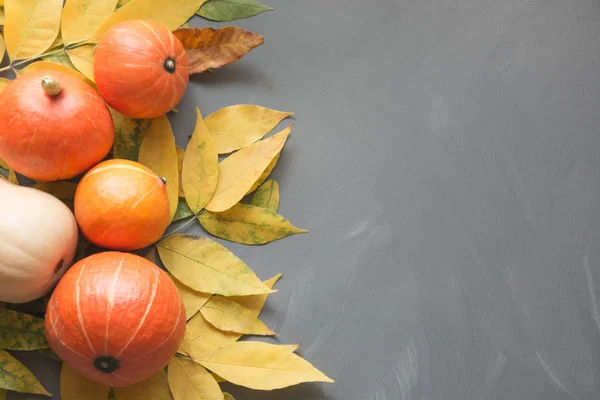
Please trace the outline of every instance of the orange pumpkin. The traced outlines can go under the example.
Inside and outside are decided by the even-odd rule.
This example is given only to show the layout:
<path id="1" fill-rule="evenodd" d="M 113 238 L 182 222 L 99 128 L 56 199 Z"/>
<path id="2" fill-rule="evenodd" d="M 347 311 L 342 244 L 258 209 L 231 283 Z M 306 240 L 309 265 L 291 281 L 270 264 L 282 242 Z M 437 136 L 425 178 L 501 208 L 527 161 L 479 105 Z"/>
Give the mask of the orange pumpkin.
<path id="1" fill-rule="evenodd" d="M 54 70 L 43 70 L 23 75 L 12 81 L 8 85 L 0 95 L 0 157 L 17 172 L 32 179 L 40 181 L 52 181 L 72 178 L 84 172 L 100 161 L 110 152 L 114 139 L 114 124 L 108 108 L 98 93 L 87 84 L 70 74 Z"/>
<path id="2" fill-rule="evenodd" d="M 177 37 L 163 25 L 152 21 L 130 20 L 115 25 L 106 31 L 99 41 L 95 49 L 94 77 L 98 90 L 107 103 L 118 112 L 134 118 L 145 119 L 155 118 L 166 113 L 176 106 L 182 98 L 189 82 L 189 70 L 188 59 L 183 46 Z"/>
<path id="3" fill-rule="evenodd" d="M 167 274 L 150 261 L 133 254 L 117 252 L 103 252 L 83 259 L 70 268 L 58 284 L 49 301 L 45 318 L 45 331 L 51 349 L 66 363 L 80 374 L 100 384 L 119 387 L 126 386 L 142 381 L 154 375 L 166 366 L 181 344 L 185 331 L 185 311 L 182 300 L 175 285 Z"/>
<path id="4" fill-rule="evenodd" d="M 165 182 L 150 169 L 139 163 L 127 160 L 115 159 L 105 161 L 97 165 L 86 173 L 77 186 L 74 201 L 74 212 L 81 231 L 92 244 L 109 249 L 131 251 L 151 245 L 159 239 L 170 223 L 169 205 Z"/>

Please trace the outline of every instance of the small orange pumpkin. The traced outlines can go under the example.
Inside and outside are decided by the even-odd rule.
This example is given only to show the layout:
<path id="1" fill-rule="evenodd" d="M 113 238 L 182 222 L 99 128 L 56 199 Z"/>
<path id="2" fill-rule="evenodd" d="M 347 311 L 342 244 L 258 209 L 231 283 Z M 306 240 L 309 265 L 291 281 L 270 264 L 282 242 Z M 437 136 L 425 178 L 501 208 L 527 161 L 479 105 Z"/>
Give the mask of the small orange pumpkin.
<path id="1" fill-rule="evenodd" d="M 54 70 L 42 70 L 22 75 L 9 83 L 0 96 L 0 156 L 9 166 L 22 175 L 38 181 L 52 181 L 72 178 L 84 172 L 100 161 L 110 152 L 114 139 L 114 125 L 109 110 L 100 95 L 87 84 L 70 74 Z"/>
<path id="2" fill-rule="evenodd" d="M 128 20 L 115 25 L 106 31 L 99 41 L 95 49 L 94 77 L 98 90 L 107 103 L 118 112 L 134 118 L 143 119 L 155 118 L 168 112 L 181 101 L 189 82 L 189 71 L 188 58 L 182 44 L 176 36 L 163 25 L 152 21 Z"/>
<path id="3" fill-rule="evenodd" d="M 169 205 L 165 182 L 151 170 L 140 163 L 121 159 L 113 159 L 100 163 L 86 173 L 77 186 L 74 201 L 74 210 L 77 221 L 82 233 L 92 244 L 109 249 L 131 251 L 151 245 L 159 239 L 170 223 Z"/>
<path id="4" fill-rule="evenodd" d="M 100 384 L 119 387 L 128 386 L 144 380 L 154 375 L 166 366 L 179 347 L 184 337 L 186 320 L 184 305 L 176 287 L 168 275 L 150 261 L 133 254 L 117 252 L 105 252 L 95 254 L 81 260 L 68 270 L 56 287 L 49 301 L 45 318 L 45 332 L 51 349 L 66 363 L 80 374 Z"/>

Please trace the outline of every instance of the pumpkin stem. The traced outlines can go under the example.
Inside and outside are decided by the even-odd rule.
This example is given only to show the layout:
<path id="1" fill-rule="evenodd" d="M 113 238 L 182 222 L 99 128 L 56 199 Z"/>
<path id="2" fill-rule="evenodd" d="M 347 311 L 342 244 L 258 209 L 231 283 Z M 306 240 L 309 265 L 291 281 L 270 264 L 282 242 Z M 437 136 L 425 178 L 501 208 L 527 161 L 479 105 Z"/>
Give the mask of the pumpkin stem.
<path id="1" fill-rule="evenodd" d="M 176 70 L 176 65 L 175 60 L 174 60 L 170 57 L 165 60 L 164 67 L 169 73 L 174 73 Z"/>
<path id="2" fill-rule="evenodd" d="M 41 83 L 42 87 L 47 94 L 51 96 L 56 96 L 61 93 L 62 89 L 60 85 L 56 79 L 50 76 L 44 76 Z"/>
<path id="3" fill-rule="evenodd" d="M 108 374 L 112 373 L 120 367 L 120 361 L 110 356 L 99 356 L 94 361 L 94 366 L 100 371 Z"/>
<path id="4" fill-rule="evenodd" d="M 166 178 L 161 176 L 160 179 L 165 185 L 167 183 L 167 179 Z"/>

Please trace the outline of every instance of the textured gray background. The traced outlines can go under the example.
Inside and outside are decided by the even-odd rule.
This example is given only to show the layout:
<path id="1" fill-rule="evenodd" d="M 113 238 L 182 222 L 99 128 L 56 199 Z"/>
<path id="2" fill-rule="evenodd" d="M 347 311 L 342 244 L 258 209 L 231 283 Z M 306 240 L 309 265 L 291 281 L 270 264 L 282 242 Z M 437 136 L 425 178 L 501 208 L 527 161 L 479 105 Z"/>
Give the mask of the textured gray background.
<path id="1" fill-rule="evenodd" d="M 599 62 L 600 6 L 597 0 L 270 0 L 276 11 L 231 23 L 265 35 L 265 44 L 235 65 L 196 78 L 172 122 L 180 145 L 184 145 L 193 123 L 196 104 L 205 115 L 221 107 L 239 103 L 252 103 L 296 112 L 296 126 L 274 174 L 281 186 L 281 212 L 296 224 L 311 232 L 257 248 L 226 244 L 264 278 L 283 272 L 278 293 L 271 297 L 263 317 L 285 343 L 302 342 L 301 354 L 336 380 L 336 384 L 310 384 L 268 394 L 232 389 L 238 400 L 285 400 L 594 399 L 600 398 L 600 140 L 598 133 L 600 98 Z M 45 371 L 42 381 L 56 393 L 58 372 L 53 361 L 39 359 L 29 363 L 36 371 Z"/>

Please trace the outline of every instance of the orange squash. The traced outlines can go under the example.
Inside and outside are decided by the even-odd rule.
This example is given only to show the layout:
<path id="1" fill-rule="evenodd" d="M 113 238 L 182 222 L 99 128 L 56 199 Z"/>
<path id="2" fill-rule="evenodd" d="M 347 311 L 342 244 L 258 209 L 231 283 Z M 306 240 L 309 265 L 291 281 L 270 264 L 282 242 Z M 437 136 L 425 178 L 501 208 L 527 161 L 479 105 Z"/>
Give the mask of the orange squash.
<path id="1" fill-rule="evenodd" d="M 106 31 L 99 41 L 95 49 L 94 77 L 98 90 L 107 103 L 118 112 L 134 118 L 143 119 L 155 118 L 168 112 L 180 102 L 189 83 L 189 71 L 188 58 L 182 44 L 176 36 L 163 25 L 152 21 L 130 20 L 115 25 Z"/>
<path id="2" fill-rule="evenodd" d="M 45 331 L 51 349 L 66 363 L 80 374 L 100 384 L 119 387 L 132 385 L 153 376 L 166 366 L 181 344 L 185 331 L 185 311 L 183 303 L 175 285 L 167 274 L 150 261 L 133 254 L 117 252 L 103 252 L 83 259 L 71 267 L 58 284 L 49 301 L 45 318 Z"/>
<path id="3" fill-rule="evenodd" d="M 42 70 L 23 75 L 12 81 L 8 85 L 0 95 L 0 157 L 17 172 L 32 179 L 40 181 L 52 181 L 72 178 L 81 174 L 103 159 L 111 150 L 114 139 L 114 124 L 108 108 L 98 93 L 87 84 L 70 74 L 54 70 Z"/>
<path id="4" fill-rule="evenodd" d="M 139 163 L 127 160 L 115 159 L 102 162 L 87 172 L 81 180 L 77 187 L 74 200 L 74 213 L 81 231 L 91 243 L 106 249 L 131 251 L 151 245 L 159 239 L 170 223 L 169 205 L 165 182 L 150 169 Z"/>

